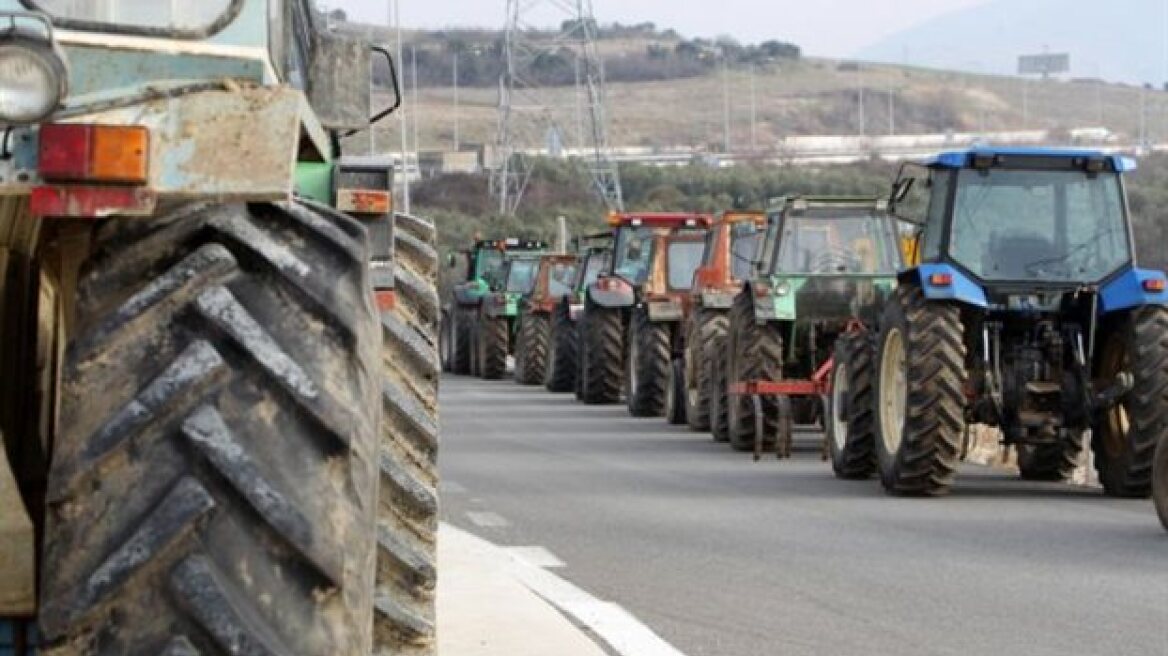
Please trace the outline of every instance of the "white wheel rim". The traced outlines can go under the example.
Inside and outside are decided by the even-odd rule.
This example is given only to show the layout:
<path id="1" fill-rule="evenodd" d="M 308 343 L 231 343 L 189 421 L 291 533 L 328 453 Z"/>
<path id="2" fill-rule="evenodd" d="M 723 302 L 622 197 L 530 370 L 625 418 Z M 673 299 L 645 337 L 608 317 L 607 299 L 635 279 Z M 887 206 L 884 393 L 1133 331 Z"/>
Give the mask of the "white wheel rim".
<path id="1" fill-rule="evenodd" d="M 907 383 L 905 349 L 903 335 L 899 329 L 893 328 L 885 337 L 880 370 L 880 411 L 881 435 L 886 451 L 891 454 L 896 454 L 901 444 L 907 408 Z"/>
<path id="2" fill-rule="evenodd" d="M 843 402 L 849 391 L 849 378 L 846 363 L 836 362 L 834 366 L 831 397 L 832 429 L 832 437 L 838 451 L 842 451 L 845 447 L 847 437 L 848 423 L 842 411 Z"/>

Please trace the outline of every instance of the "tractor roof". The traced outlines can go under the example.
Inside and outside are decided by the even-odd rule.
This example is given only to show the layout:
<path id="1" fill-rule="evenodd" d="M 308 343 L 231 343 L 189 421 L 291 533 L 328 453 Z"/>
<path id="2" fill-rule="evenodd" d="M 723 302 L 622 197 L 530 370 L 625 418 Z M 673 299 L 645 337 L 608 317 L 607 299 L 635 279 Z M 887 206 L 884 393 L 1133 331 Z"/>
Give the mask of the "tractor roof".
<path id="1" fill-rule="evenodd" d="M 766 220 L 766 213 L 761 211 L 730 211 L 722 213 L 719 217 L 719 222 L 731 224 L 752 222 L 756 224 L 763 224 Z"/>
<path id="2" fill-rule="evenodd" d="M 691 227 L 708 228 L 713 222 L 713 218 L 710 214 L 690 213 L 618 213 L 614 212 L 609 214 L 608 221 L 609 225 L 613 227 L 625 226 L 663 228 Z"/>
<path id="3" fill-rule="evenodd" d="M 775 199 L 771 204 L 772 212 L 801 211 L 820 209 L 846 209 L 865 210 L 882 212 L 887 210 L 888 202 L 887 198 L 875 196 L 801 196 L 788 196 Z"/>
<path id="4" fill-rule="evenodd" d="M 979 147 L 965 150 L 943 152 L 927 159 L 920 163 L 930 168 L 947 169 L 974 168 L 976 160 L 987 160 L 997 165 L 1010 160 L 1029 162 L 1032 168 L 1035 161 L 1050 160 L 1053 165 L 1056 161 L 1065 166 L 1069 164 L 1064 160 L 1079 160 L 1084 167 L 1089 160 L 1102 160 L 1111 164 L 1114 171 L 1122 173 L 1136 170 L 1136 160 L 1119 155 L 1109 154 L 1099 150 L 1083 149 L 1048 148 L 994 147 Z"/>

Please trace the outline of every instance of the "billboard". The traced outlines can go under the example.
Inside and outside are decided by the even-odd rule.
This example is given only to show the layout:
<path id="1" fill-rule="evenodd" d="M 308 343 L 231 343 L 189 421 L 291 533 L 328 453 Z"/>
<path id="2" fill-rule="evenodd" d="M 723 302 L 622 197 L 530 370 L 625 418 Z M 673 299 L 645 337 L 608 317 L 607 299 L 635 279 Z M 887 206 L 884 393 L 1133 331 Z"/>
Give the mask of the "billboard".
<path id="1" fill-rule="evenodd" d="M 1024 55 L 1019 57 L 1018 70 L 1019 75 L 1033 75 L 1045 77 L 1070 72 L 1070 55 L 1065 53 L 1058 54 Z"/>

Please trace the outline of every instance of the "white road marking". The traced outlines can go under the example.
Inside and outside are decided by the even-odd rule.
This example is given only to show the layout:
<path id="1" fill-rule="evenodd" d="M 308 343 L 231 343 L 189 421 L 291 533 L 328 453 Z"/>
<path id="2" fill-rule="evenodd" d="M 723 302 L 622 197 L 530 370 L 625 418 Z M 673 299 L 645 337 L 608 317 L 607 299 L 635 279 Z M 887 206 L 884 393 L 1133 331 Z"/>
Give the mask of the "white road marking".
<path id="1" fill-rule="evenodd" d="M 545 569 L 535 565 L 521 556 L 525 553 L 503 548 L 451 526 L 443 525 L 442 529 L 461 533 L 471 539 L 479 541 L 486 547 L 492 547 L 501 551 L 509 558 L 509 573 L 535 593 L 585 627 L 613 651 L 621 656 L 686 656 L 668 643 L 630 613 L 615 603 L 599 600 L 580 588 Z"/>
<path id="2" fill-rule="evenodd" d="M 532 546 L 528 547 L 504 547 L 503 550 L 507 552 L 513 559 L 519 560 L 538 568 L 547 569 L 563 568 L 566 564 L 545 548 L 537 546 Z"/>
<path id="3" fill-rule="evenodd" d="M 479 527 L 488 528 L 502 528 L 511 526 L 510 522 L 498 514 L 491 512 L 466 512 L 468 518 Z"/>

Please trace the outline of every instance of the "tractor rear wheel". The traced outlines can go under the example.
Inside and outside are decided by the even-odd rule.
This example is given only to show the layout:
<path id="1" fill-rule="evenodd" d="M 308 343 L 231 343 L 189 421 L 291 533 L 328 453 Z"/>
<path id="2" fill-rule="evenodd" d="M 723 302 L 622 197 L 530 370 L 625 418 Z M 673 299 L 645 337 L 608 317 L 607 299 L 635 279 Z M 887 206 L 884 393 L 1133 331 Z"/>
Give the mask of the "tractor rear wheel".
<path id="1" fill-rule="evenodd" d="M 960 455 L 964 425 L 965 349 L 959 308 L 955 304 L 928 300 L 916 285 L 902 285 L 885 307 L 878 344 L 876 385 L 877 415 L 877 454 L 882 483 L 888 492 L 899 495 L 936 496 L 946 494 L 953 484 Z"/>
<path id="2" fill-rule="evenodd" d="M 1097 378 L 1106 381 L 1114 380 L 1121 372 L 1129 372 L 1134 378 L 1133 389 L 1115 406 L 1104 414 L 1093 436 L 1096 469 L 1105 492 L 1109 496 L 1127 498 L 1146 498 L 1151 490 L 1153 454 L 1158 444 L 1168 438 L 1168 307 L 1144 307 L 1134 311 L 1113 330 L 1105 345 Z"/>
<path id="3" fill-rule="evenodd" d="M 627 336 L 629 348 L 625 381 L 627 406 L 630 414 L 635 417 L 659 417 L 664 414 L 671 362 L 670 324 L 651 321 L 646 310 L 635 310 L 630 323 Z"/>
<path id="4" fill-rule="evenodd" d="M 1157 447 L 1154 458 L 1152 494 L 1156 509 L 1163 527 L 1168 531 L 1168 440 L 1162 439 Z"/>
<path id="5" fill-rule="evenodd" d="M 572 392 L 576 386 L 578 359 L 577 330 L 571 319 L 568 308 L 561 306 L 555 310 L 552 326 L 547 369 L 544 383 L 548 391 L 556 393 Z"/>
<path id="6" fill-rule="evenodd" d="M 508 354 L 509 338 L 509 324 L 506 318 L 490 317 L 481 313 L 477 324 L 478 342 L 478 375 L 484 380 L 500 380 L 506 375 L 506 359 Z"/>
<path id="7" fill-rule="evenodd" d="M 753 298 L 748 291 L 737 296 L 730 317 L 730 348 L 727 381 L 732 384 L 755 380 L 781 380 L 783 375 L 783 339 L 777 324 L 756 322 Z M 727 396 L 729 439 L 732 448 L 739 451 L 750 451 L 754 449 L 757 428 L 755 405 L 749 395 Z M 763 396 L 761 402 L 765 446 L 773 447 L 779 419 L 778 403 L 773 397 Z"/>
<path id="8" fill-rule="evenodd" d="M 374 654 L 383 655 L 433 656 L 437 648 L 435 632 L 435 601 L 437 561 L 438 493 L 437 461 L 439 430 L 438 403 L 439 376 L 435 362 L 435 334 L 438 309 L 437 281 L 439 262 L 434 245 L 437 232 L 430 222 L 400 214 L 395 219 L 394 256 L 397 302 L 392 311 L 382 312 L 382 397 L 384 413 L 381 435 L 381 476 L 378 522 L 377 591 L 374 607 Z"/>
<path id="9" fill-rule="evenodd" d="M 544 314 L 527 313 L 521 316 L 515 350 L 515 381 L 522 385 L 539 385 L 544 383 L 548 366 L 550 335 L 550 318 Z"/>
<path id="10" fill-rule="evenodd" d="M 692 430 L 697 431 L 711 430 L 712 359 L 717 357 L 717 353 L 712 346 L 724 340 L 729 322 L 724 313 L 712 310 L 702 310 L 697 312 L 687 339 L 685 354 L 685 409 L 687 421 Z"/>
<path id="11" fill-rule="evenodd" d="M 730 399 L 727 388 L 728 382 L 728 368 L 729 338 L 728 333 L 717 336 L 706 348 L 706 359 L 709 370 L 710 429 L 714 442 L 725 443 L 730 439 L 729 407 Z M 727 333 L 729 329 L 729 320 L 727 316 L 726 321 Z"/>
<path id="12" fill-rule="evenodd" d="M 875 347 L 870 334 L 866 332 L 844 334 L 836 340 L 831 392 L 827 397 L 825 412 L 825 432 L 834 473 L 840 479 L 859 480 L 869 478 L 877 469 L 875 425 L 874 371 Z"/>
<path id="13" fill-rule="evenodd" d="M 106 653 L 284 654 L 366 656 L 372 647 L 382 383 L 379 327 L 370 289 L 367 232 L 356 222 L 330 210 L 296 203 L 182 206 L 150 220 L 109 220 L 96 229 L 94 254 L 84 266 L 77 290 L 76 333 L 64 366 L 60 425 L 50 477 L 42 583 L 41 630 L 49 652 L 59 655 Z"/>
<path id="14" fill-rule="evenodd" d="M 579 340 L 582 354 L 580 360 L 580 399 L 587 404 L 614 404 L 619 402 L 623 381 L 623 344 L 624 334 L 620 310 L 593 305 L 588 307 L 581 317 L 579 327 Z"/>

